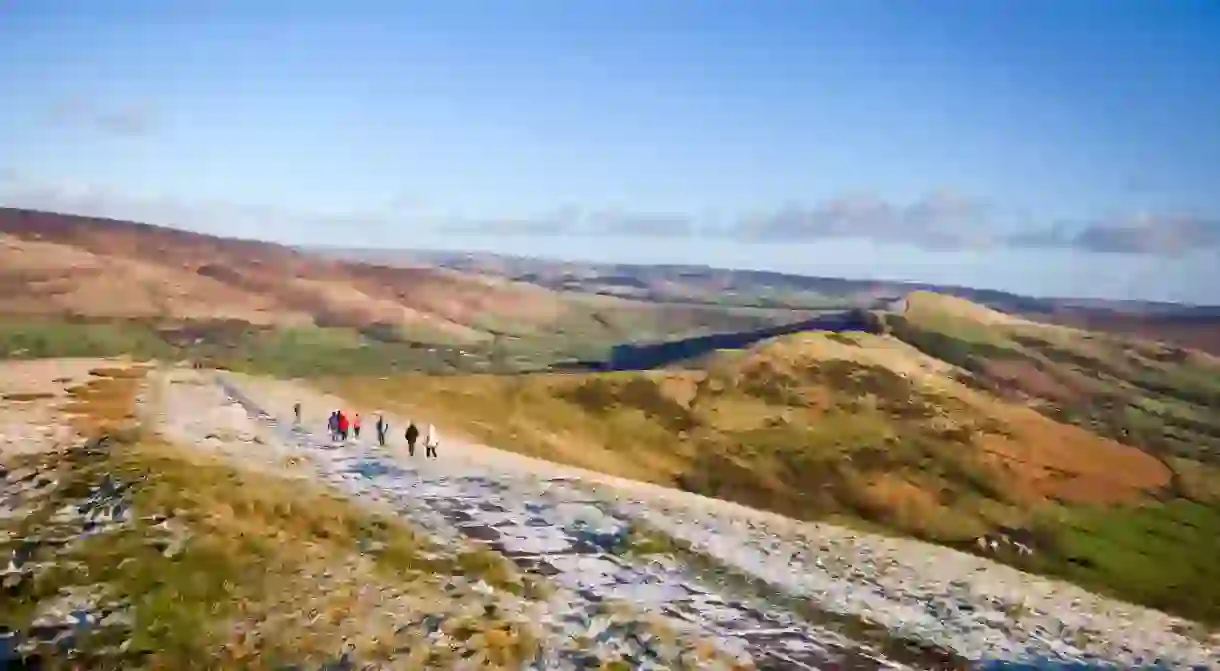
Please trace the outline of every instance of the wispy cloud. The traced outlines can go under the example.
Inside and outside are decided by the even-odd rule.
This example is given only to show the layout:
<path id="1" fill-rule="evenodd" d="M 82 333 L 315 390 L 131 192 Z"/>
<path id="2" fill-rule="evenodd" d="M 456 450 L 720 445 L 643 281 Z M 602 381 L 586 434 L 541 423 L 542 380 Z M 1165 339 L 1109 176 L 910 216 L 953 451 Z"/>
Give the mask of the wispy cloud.
<path id="1" fill-rule="evenodd" d="M 454 217 L 442 223 L 440 227 L 444 232 L 463 235 L 507 235 L 544 236 L 561 235 L 570 232 L 569 222 L 547 218 L 509 218 L 475 219 L 460 217 Z"/>
<path id="2" fill-rule="evenodd" d="M 130 105 L 124 106 L 109 106 L 81 98 L 74 98 L 62 102 L 50 109 L 47 119 L 50 123 L 67 126 L 80 127 L 110 135 L 126 137 L 138 137 L 151 134 L 155 130 L 156 124 L 155 115 L 150 108 Z"/>
<path id="3" fill-rule="evenodd" d="M 1081 227 L 1073 227 L 1065 224 L 1011 238 L 1012 244 L 1020 246 L 1045 247 L 1068 247 L 1096 253 L 1118 253 L 1173 256 L 1195 251 L 1220 250 L 1220 218 L 1211 218 L 1195 215 L 1171 214 L 1142 214 L 1089 223 Z"/>
<path id="4" fill-rule="evenodd" d="M 464 234 L 497 235 L 556 236 L 568 235 L 587 236 L 674 237 L 691 236 L 695 231 L 695 220 L 692 216 L 676 213 L 655 213 L 633 212 L 618 209 L 590 210 L 573 207 L 567 207 L 533 217 L 492 219 L 476 219 L 454 218 L 441 222 L 440 227 L 446 232 Z"/>
<path id="5" fill-rule="evenodd" d="M 1041 227 L 1029 218 L 1019 231 L 1000 231 L 993 207 L 949 190 L 937 191 L 908 204 L 898 204 L 873 195 L 846 195 L 809 207 L 789 205 L 768 213 L 744 216 L 720 227 L 700 227 L 698 217 L 679 213 L 650 213 L 613 209 L 591 210 L 566 206 L 534 217 L 470 218 L 432 213 L 416 199 L 394 198 L 384 208 L 342 213 L 294 213 L 271 207 L 216 201 L 197 202 L 174 198 L 135 198 L 120 191 L 96 185 L 38 181 L 13 168 L 0 168 L 0 205 L 122 219 L 211 231 L 238 227 L 292 242 L 301 230 L 349 230 L 371 238 L 400 235 L 400 226 L 406 221 L 444 233 L 538 237 L 565 236 L 611 236 L 664 239 L 707 237 L 738 239 L 744 242 L 811 242 L 821 239 L 853 237 L 946 250 L 1003 247 L 1081 250 L 1085 252 L 1172 256 L 1198 251 L 1220 251 L 1220 217 L 1182 214 L 1140 214 L 1079 223 L 1060 222 Z"/>
<path id="6" fill-rule="evenodd" d="M 971 247 L 994 243 L 994 235 L 989 227 L 990 208 L 983 203 L 949 190 L 939 190 L 909 204 L 898 204 L 872 194 L 854 194 L 837 197 L 813 206 L 790 205 L 771 212 L 744 217 L 736 226 L 726 229 L 728 234 L 747 240 L 783 242 L 799 242 L 827 238 L 851 237 L 916 244 L 933 247 Z"/>

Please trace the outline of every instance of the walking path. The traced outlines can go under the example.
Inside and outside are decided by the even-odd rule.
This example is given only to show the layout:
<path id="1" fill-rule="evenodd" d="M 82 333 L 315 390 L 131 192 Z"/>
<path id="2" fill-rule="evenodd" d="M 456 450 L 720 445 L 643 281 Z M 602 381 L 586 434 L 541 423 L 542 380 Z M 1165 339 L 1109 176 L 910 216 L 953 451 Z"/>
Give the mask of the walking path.
<path id="1" fill-rule="evenodd" d="M 366 444 L 332 441 L 305 428 L 284 425 L 229 382 L 221 379 L 220 384 L 252 417 L 276 429 L 284 441 L 306 450 L 332 483 L 358 497 L 372 493 L 389 502 L 415 523 L 444 538 L 462 536 L 506 556 L 525 571 L 547 577 L 562 590 L 571 610 L 558 625 L 563 636 L 590 639 L 594 645 L 635 664 L 662 663 L 665 655 L 625 629 L 608 626 L 599 631 L 595 623 L 605 601 L 631 602 L 640 613 L 661 613 L 715 643 L 724 659 L 753 660 L 759 669 L 873 669 L 902 667 L 829 630 L 812 627 L 790 613 L 777 609 L 765 610 L 719 594 L 719 588 L 697 579 L 691 570 L 675 562 L 649 561 L 624 553 L 631 525 L 608 501 L 592 496 L 571 479 L 512 476 L 445 459 L 443 445 L 440 459 L 418 458 L 409 468 Z"/>
<path id="2" fill-rule="evenodd" d="M 709 562 L 747 579 L 749 592 L 790 612 L 768 613 L 788 627 L 794 610 L 807 622 L 799 639 L 824 648 L 803 659 L 854 659 L 825 665 L 821 668 L 848 668 L 846 664 L 879 664 L 875 655 L 831 633 L 844 632 L 853 640 L 874 643 L 889 658 L 923 669 L 962 664 L 960 660 L 1010 660 L 1041 664 L 1074 664 L 1074 668 L 1147 668 L 1163 663 L 1175 668 L 1220 668 L 1220 635 L 1157 611 L 1103 597 L 1063 581 L 1034 575 L 966 553 L 913 540 L 863 533 L 829 524 L 805 523 L 720 500 L 544 461 L 482 445 L 443 438 L 439 460 L 407 459 L 401 448 L 371 451 L 353 444 L 333 449 L 305 433 L 297 440 L 327 465 L 328 478 L 358 494 L 376 499 L 391 494 L 418 525 L 430 518 L 433 533 L 467 535 L 470 529 L 490 527 L 482 543 L 509 549 L 517 542 L 542 543 L 550 527 L 562 538 L 580 538 L 578 530 L 601 525 L 620 534 L 623 527 L 639 523 L 689 547 L 678 564 L 660 570 L 610 550 L 582 555 L 543 545 L 544 571 L 559 570 L 551 580 L 634 602 L 640 610 L 661 613 L 666 590 L 618 585 L 684 584 L 731 601 L 718 577 L 695 579 L 691 569 Z M 286 417 L 294 400 L 306 400 L 305 423 L 323 428 L 327 412 L 346 403 L 300 384 L 236 375 L 225 376 L 260 405 Z M 760 633 L 724 632 L 710 606 L 700 611 L 697 628 L 719 638 L 719 648 L 757 650 L 772 644 Z M 602 559 L 621 568 L 616 579 L 594 576 Z M 403 422 L 389 415 L 392 436 L 400 438 Z M 504 510 L 483 510 L 474 504 L 481 501 Z M 529 518 L 540 526 L 522 530 Z M 359 408 L 368 417 L 376 416 L 372 408 Z M 530 564 L 532 557 L 518 557 L 519 564 Z M 585 524 L 575 510 L 595 521 Z M 527 504 L 542 506 L 541 515 Z"/>

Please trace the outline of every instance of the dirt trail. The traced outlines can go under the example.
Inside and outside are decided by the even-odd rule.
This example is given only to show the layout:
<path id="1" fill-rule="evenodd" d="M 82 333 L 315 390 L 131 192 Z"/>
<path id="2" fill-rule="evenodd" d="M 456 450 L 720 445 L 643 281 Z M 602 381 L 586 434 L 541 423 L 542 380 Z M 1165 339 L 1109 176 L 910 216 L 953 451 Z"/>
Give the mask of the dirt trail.
<path id="1" fill-rule="evenodd" d="M 511 475 L 542 476 L 553 478 L 577 478 L 585 482 L 603 485 L 622 497 L 680 506 L 689 510 L 708 514 L 727 515 L 756 524 L 768 525 L 775 531 L 794 533 L 803 525 L 790 518 L 723 500 L 531 457 L 464 439 L 441 426 L 440 431 L 444 461 Z M 333 409 L 361 412 L 365 431 L 371 433 L 378 408 L 354 408 L 343 398 L 294 383 L 227 372 L 223 378 L 234 384 L 274 416 L 292 418 L 292 404 L 302 401 L 302 424 L 324 430 L 327 416 Z M 410 418 L 385 414 L 391 426 L 388 453 L 398 458 L 406 458 L 406 449 L 402 434 Z M 418 422 L 428 422 L 427 418 L 413 418 Z"/>
<path id="2" fill-rule="evenodd" d="M 371 438 L 334 443 L 315 426 L 292 426 L 291 414 L 280 416 L 248 396 L 242 388 L 221 378 L 220 385 L 256 419 L 278 429 L 282 441 L 295 445 L 321 466 L 330 483 L 358 497 L 372 495 L 391 504 L 415 523 L 442 537 L 460 535 L 500 553 L 528 572 L 543 576 L 565 591 L 569 613 L 563 633 L 569 637 L 588 636 L 586 625 L 604 601 L 615 600 L 633 605 L 637 611 L 662 613 L 674 624 L 715 645 L 723 657 L 736 660 L 753 659 L 759 668 L 782 669 L 852 668 L 857 669 L 902 668 L 877 653 L 830 630 L 818 628 L 779 608 L 764 608 L 721 594 L 718 586 L 699 579 L 691 569 L 673 561 L 647 561 L 626 552 L 632 525 L 607 499 L 589 494 L 575 479 L 548 469 L 543 473 L 486 459 L 492 451 L 477 446 L 443 443 L 440 459 L 428 460 L 418 451 L 412 461 L 373 447 Z M 592 637 L 604 645 L 631 648 L 619 632 L 603 631 Z M 320 413 L 305 413 L 307 422 Z"/>

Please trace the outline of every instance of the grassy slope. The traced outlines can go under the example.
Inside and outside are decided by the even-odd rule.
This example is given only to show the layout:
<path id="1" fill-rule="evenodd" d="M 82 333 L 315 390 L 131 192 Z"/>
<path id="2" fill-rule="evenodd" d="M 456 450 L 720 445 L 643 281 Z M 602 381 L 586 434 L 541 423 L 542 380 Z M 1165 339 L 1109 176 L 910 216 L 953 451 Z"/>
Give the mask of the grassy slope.
<path id="1" fill-rule="evenodd" d="M 602 304 L 597 298 L 573 297 L 568 316 L 544 330 L 514 336 L 511 328 L 487 316 L 478 326 L 506 334 L 485 342 L 473 344 L 435 338 L 433 333 L 374 326 L 359 328 L 339 326 L 285 328 L 258 327 L 234 320 L 177 325 L 175 332 L 166 332 L 166 326 L 150 320 L 86 321 L 47 317 L 0 317 L 0 358 L 24 358 L 131 355 L 141 359 L 173 360 L 191 358 L 230 368 L 287 377 L 352 374 L 384 374 L 402 371 L 420 371 L 432 374 L 459 372 L 510 372 L 542 369 L 563 359 L 604 358 L 612 345 L 631 340 L 657 340 L 694 335 L 713 330 L 751 330 L 801 317 L 790 312 L 723 308 L 692 308 L 662 305 L 624 306 L 620 303 Z"/>
<path id="2" fill-rule="evenodd" d="M 0 610 L 0 625 L 20 632 L 28 629 L 40 605 L 66 594 L 92 594 L 91 602 L 118 607 L 130 617 L 129 627 L 104 626 L 78 640 L 77 662 L 111 668 L 277 668 L 290 663 L 318 666 L 348 650 L 361 659 L 381 659 L 397 649 L 415 650 L 414 663 L 453 664 L 453 653 L 428 649 L 415 632 L 395 628 L 402 618 L 444 611 L 453 598 L 445 590 L 444 580 L 457 575 L 475 576 L 511 590 L 525 589 L 512 566 L 479 552 L 446 557 L 434 552 L 428 541 L 393 518 L 378 516 L 304 483 L 240 470 L 197 451 L 177 448 L 141 432 L 131 411 L 141 372 L 127 369 L 96 370 L 94 380 L 71 390 L 74 427 L 84 434 L 115 436 L 106 449 L 31 456 L 5 465 L 14 469 L 37 467 L 54 476 L 56 485 L 26 518 L 0 521 L 0 531 L 34 541 L 79 533 L 55 515 L 107 480 L 130 485 L 136 523 L 62 545 L 38 544 L 32 561 L 46 562 L 33 579 L 6 585 L 5 608 Z M 488 618 L 480 611 L 478 618 L 452 618 L 461 638 L 481 637 L 490 657 L 508 665 L 529 654 L 534 642 L 517 625 Z M 185 540 L 179 543 L 167 538 L 151 516 L 166 514 Z M 377 614 L 383 606 L 397 610 L 393 619 Z M 54 663 L 56 652 L 49 647 L 39 652 Z"/>
<path id="3" fill-rule="evenodd" d="M 931 294 L 914 294 L 906 314 L 889 318 L 893 334 L 929 353 L 969 371 L 969 382 L 1033 406 L 1048 416 L 1088 428 L 1094 432 L 1133 444 L 1159 455 L 1186 457 L 1220 465 L 1220 372 L 1220 358 L 1170 345 L 1016 320 L 985 324 L 997 314 Z"/>
<path id="4" fill-rule="evenodd" d="M 1154 425 L 1135 446 L 1111 439 L 1122 431 L 1079 421 L 1093 431 L 1058 420 L 1064 415 L 1003 385 L 1004 398 L 990 390 L 998 378 L 969 373 L 892 336 L 805 334 L 772 341 L 747 352 L 719 354 L 701 370 L 593 375 L 478 376 L 332 380 L 328 385 L 361 403 L 424 416 L 499 446 L 562 462 L 695 491 L 801 517 L 850 520 L 965 548 L 975 536 L 999 525 L 1025 526 L 1037 533 L 1039 549 L 1033 558 L 1004 557 L 1031 570 L 1057 575 L 1137 601 L 1208 621 L 1220 622 L 1220 474 L 1168 424 Z M 1035 358 L 1027 326 L 958 302 L 916 296 L 900 329 L 905 339 L 970 369 L 1009 359 L 1008 350 Z M 1186 363 L 1162 362 L 1156 372 L 1124 368 L 1162 381 L 1156 398 L 1205 424 L 1217 420 L 1195 397 L 1215 377 L 1189 352 Z M 1063 348 L 1096 346 L 1079 334 L 1060 330 L 1043 335 Z M 1067 376 L 1073 368 L 1060 356 L 1046 359 L 1044 368 Z M 1134 393 L 1143 377 L 1109 379 L 1108 385 Z M 1174 457 L 1153 453 L 1159 440 L 1177 445 Z M 968 355 L 946 353 L 930 342 L 948 342 Z M 1161 355 L 1155 345 L 1143 344 L 1148 362 Z M 1107 421 L 1127 414 L 1094 414 Z"/>

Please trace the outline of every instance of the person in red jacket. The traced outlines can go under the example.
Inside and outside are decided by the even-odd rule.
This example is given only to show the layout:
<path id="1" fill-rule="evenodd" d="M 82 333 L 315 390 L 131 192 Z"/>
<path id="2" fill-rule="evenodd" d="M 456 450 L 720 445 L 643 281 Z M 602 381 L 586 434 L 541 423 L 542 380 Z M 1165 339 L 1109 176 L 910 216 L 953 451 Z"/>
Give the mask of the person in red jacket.
<path id="1" fill-rule="evenodd" d="M 347 415 L 341 411 L 340 412 L 338 417 L 339 433 L 340 439 L 346 441 L 348 436 L 349 426 L 349 421 Z"/>

